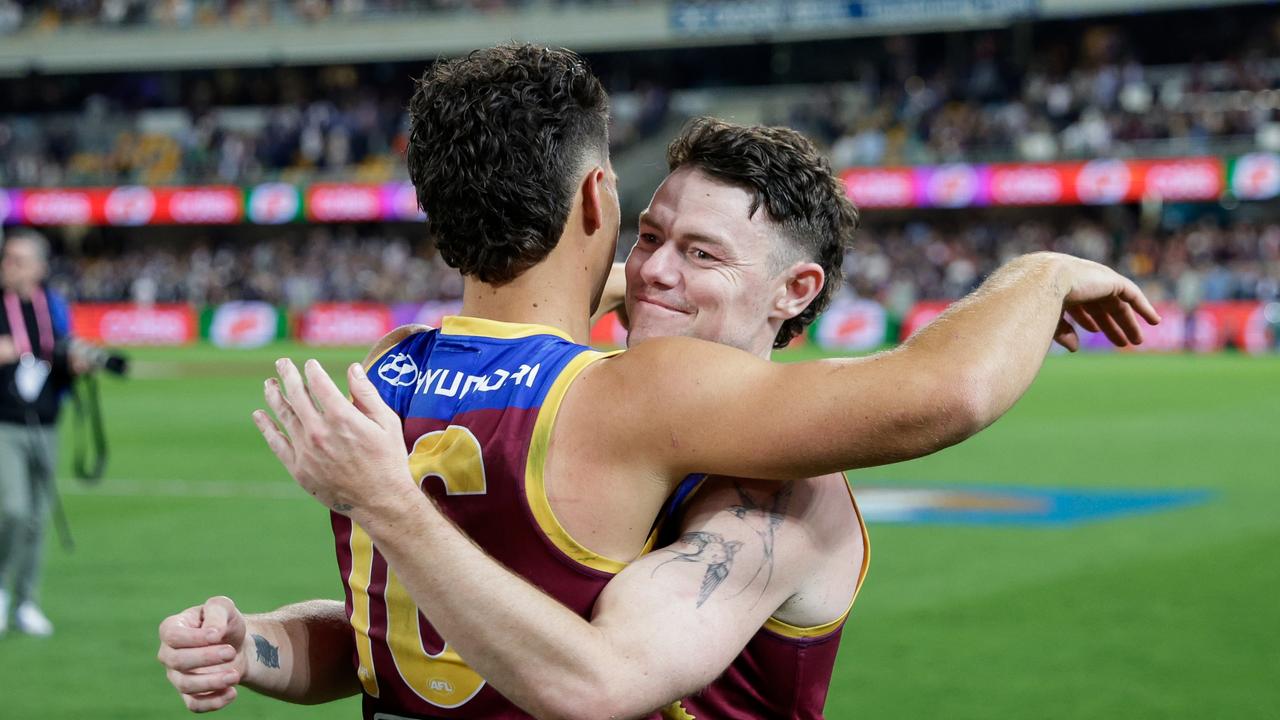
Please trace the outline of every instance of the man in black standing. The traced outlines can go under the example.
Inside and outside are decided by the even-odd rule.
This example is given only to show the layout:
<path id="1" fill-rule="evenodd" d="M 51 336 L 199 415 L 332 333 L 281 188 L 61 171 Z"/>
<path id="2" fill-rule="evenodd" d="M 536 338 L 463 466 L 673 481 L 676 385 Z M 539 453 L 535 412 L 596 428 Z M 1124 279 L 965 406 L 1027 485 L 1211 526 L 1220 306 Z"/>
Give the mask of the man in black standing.
<path id="1" fill-rule="evenodd" d="M 10 231 L 0 253 L 0 484 L 0 633 L 7 631 L 11 618 L 16 630 L 33 636 L 49 636 L 54 628 L 37 603 L 43 554 L 45 527 L 51 505 L 56 464 L 56 423 L 61 397 L 76 373 L 87 369 L 80 355 L 68 350 L 69 316 L 65 303 L 44 286 L 48 270 L 49 243 L 43 236 L 29 228 Z"/>

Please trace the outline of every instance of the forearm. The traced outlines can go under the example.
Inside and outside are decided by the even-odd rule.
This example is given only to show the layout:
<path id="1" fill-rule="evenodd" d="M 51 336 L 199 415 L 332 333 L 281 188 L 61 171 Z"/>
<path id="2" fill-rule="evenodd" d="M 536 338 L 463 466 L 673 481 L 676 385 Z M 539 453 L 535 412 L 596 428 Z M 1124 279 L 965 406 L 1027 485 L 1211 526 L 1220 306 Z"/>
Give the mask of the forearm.
<path id="1" fill-rule="evenodd" d="M 974 432 L 992 423 L 1010 408 L 1031 384 L 1043 363 L 1063 311 L 1063 303 L 1069 288 L 1063 277 L 1063 265 L 1055 255 L 1037 252 L 1011 261 L 991 275 L 977 291 L 956 303 L 936 320 L 911 337 L 898 352 L 927 358 L 934 368 L 944 368 L 948 382 L 963 391 L 958 399 L 964 414 L 974 426 Z"/>
<path id="2" fill-rule="evenodd" d="M 592 326 L 610 312 L 616 311 L 621 315 L 625 314 L 625 295 L 626 291 L 625 268 L 625 263 L 614 263 L 608 277 L 600 299 L 591 316 Z"/>
<path id="3" fill-rule="evenodd" d="M 314 600 L 284 607 L 272 612 L 248 616 L 245 649 L 247 665 L 241 684 L 261 694 L 294 703 L 313 704 L 327 702 L 356 694 L 360 688 L 351 660 L 354 640 L 341 601 Z"/>
<path id="4" fill-rule="evenodd" d="M 607 637 L 590 623 L 491 558 L 442 515 L 429 497 L 415 491 L 394 506 L 352 515 L 364 527 L 420 609 L 450 646 L 477 672 L 511 701 L 538 717 L 603 717 L 615 707 L 607 693 L 617 687 L 606 680 L 617 671 L 619 656 L 611 652 Z"/>

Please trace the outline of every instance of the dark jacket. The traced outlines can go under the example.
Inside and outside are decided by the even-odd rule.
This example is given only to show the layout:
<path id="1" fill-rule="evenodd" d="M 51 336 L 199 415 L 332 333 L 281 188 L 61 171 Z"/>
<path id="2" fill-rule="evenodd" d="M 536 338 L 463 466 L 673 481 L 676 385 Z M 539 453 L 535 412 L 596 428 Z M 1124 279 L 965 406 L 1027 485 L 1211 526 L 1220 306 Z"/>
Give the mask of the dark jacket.
<path id="1" fill-rule="evenodd" d="M 72 379 L 66 349 L 70 329 L 69 314 L 66 302 L 46 288 L 45 292 L 50 317 L 44 321 L 51 322 L 55 341 L 54 353 L 47 353 L 41 346 L 35 305 L 29 300 L 20 301 L 20 305 L 29 338 L 29 344 L 37 358 L 51 363 L 51 371 L 41 393 L 33 403 L 27 403 L 17 392 L 15 380 L 16 363 L 0 364 L 0 423 L 26 424 L 32 411 L 40 424 L 49 425 L 56 423 L 61 400 Z M 3 305 L 3 292 L 0 292 L 0 337 L 12 337 L 8 313 Z"/>

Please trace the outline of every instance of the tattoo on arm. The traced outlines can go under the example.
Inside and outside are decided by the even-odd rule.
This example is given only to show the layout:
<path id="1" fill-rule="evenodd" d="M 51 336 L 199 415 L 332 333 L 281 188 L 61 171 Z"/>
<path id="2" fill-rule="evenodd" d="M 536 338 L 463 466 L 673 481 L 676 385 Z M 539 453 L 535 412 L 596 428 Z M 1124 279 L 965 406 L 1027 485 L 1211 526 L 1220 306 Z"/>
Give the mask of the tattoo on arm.
<path id="1" fill-rule="evenodd" d="M 753 584 L 763 571 L 768 570 L 761 590 L 761 598 L 771 581 L 773 571 L 775 533 L 784 521 L 791 497 L 792 487 L 790 483 L 784 485 L 761 504 L 739 485 L 734 483 L 740 503 L 723 510 L 749 525 L 760 539 L 762 551 L 762 562 L 737 595 Z M 698 563 L 706 565 L 696 605 L 700 608 L 728 577 L 732 569 L 735 556 L 745 543 L 739 541 L 727 541 L 721 534 L 704 531 L 690 531 L 681 536 L 680 541 L 692 550 L 663 549 L 675 556 L 654 567 L 651 577 L 661 568 L 672 562 Z"/>
<path id="2" fill-rule="evenodd" d="M 279 648 L 273 645 L 263 636 L 255 633 L 252 637 L 255 644 L 257 661 L 269 668 L 277 669 L 280 667 L 279 662 Z"/>
<path id="3" fill-rule="evenodd" d="M 746 583 L 740 593 L 752 584 L 761 571 L 767 569 L 766 579 L 761 589 L 761 597 L 770 584 L 774 566 L 774 551 L 775 533 L 785 519 L 792 492 L 792 483 L 787 483 L 783 485 L 763 503 L 759 503 L 736 482 L 734 485 L 741 503 L 731 507 L 727 510 L 740 519 L 748 522 L 759 537 L 762 543 L 763 561 L 750 581 Z"/>
<path id="4" fill-rule="evenodd" d="M 727 577 L 732 566 L 734 555 L 743 544 L 739 541 L 726 541 L 720 534 L 701 531 L 685 533 L 681 538 L 681 542 L 696 548 L 691 552 L 685 552 L 669 549 L 676 556 L 654 567 L 651 577 L 662 567 L 671 562 L 681 562 L 702 563 L 707 565 L 698 597 L 697 606 L 701 607 L 706 600 Z"/>

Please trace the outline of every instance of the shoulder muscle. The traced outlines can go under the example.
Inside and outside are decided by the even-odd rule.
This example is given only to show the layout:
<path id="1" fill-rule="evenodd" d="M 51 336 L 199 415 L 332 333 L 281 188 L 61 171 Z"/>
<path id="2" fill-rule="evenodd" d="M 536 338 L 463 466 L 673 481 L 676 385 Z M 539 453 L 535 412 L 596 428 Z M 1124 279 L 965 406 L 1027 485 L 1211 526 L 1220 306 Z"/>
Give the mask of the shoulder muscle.
<path id="1" fill-rule="evenodd" d="M 367 368 L 382 355 L 399 343 L 413 335 L 431 330 L 429 326 L 421 324 L 406 324 L 396 328 L 382 337 L 371 349 L 363 361 L 363 365 Z"/>

